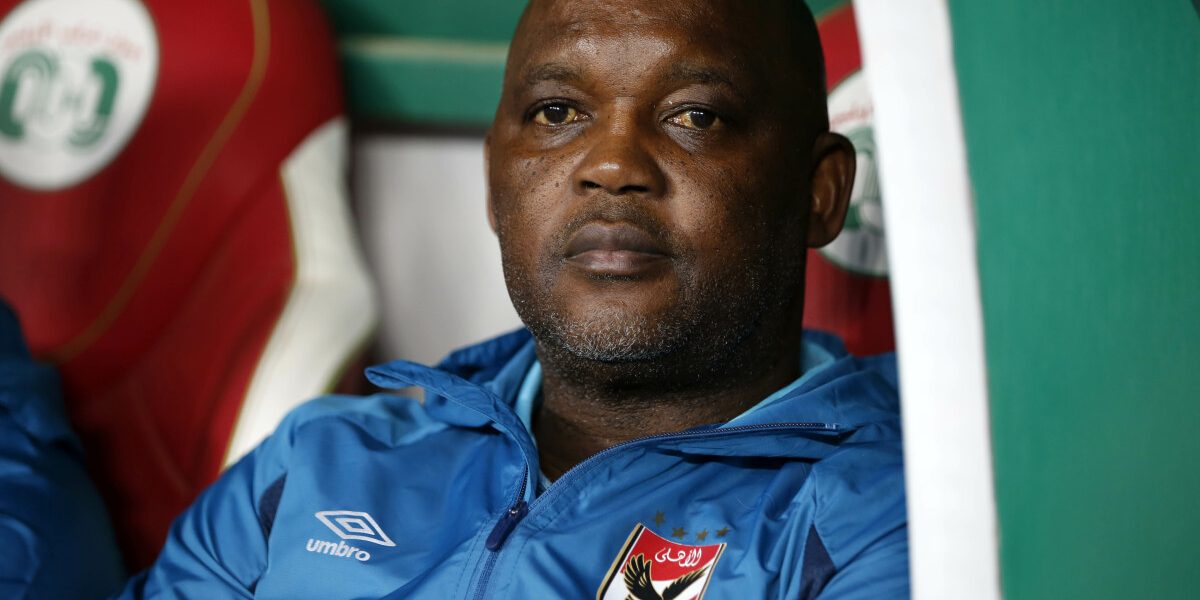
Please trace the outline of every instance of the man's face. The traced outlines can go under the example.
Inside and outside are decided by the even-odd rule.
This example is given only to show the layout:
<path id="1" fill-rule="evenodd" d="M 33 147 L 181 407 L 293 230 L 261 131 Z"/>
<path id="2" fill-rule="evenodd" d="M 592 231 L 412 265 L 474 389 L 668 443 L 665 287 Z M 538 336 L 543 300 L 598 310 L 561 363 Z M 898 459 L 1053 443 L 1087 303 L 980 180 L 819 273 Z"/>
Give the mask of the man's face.
<path id="1" fill-rule="evenodd" d="M 543 346 L 594 362 L 629 363 L 679 357 L 694 362 L 716 362 L 763 328 L 798 326 L 815 129 L 804 88 L 817 75 L 801 72 L 776 13 L 743 1 L 701 3 L 658 1 L 534 2 L 513 43 L 501 102 L 489 140 L 490 216 L 500 240 L 506 281 L 517 311 Z"/>

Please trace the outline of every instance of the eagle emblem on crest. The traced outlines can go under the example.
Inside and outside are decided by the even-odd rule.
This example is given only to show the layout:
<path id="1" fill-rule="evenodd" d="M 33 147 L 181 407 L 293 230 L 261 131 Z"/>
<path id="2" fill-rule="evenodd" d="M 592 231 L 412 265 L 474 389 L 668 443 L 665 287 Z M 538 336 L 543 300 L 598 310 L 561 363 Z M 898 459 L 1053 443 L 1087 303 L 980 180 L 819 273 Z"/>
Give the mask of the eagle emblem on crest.
<path id="1" fill-rule="evenodd" d="M 701 600 L 711 580 L 714 569 L 727 544 L 692 545 L 676 542 L 658 535 L 639 522 L 634 528 L 612 565 L 607 576 L 597 592 L 596 600 Z"/>

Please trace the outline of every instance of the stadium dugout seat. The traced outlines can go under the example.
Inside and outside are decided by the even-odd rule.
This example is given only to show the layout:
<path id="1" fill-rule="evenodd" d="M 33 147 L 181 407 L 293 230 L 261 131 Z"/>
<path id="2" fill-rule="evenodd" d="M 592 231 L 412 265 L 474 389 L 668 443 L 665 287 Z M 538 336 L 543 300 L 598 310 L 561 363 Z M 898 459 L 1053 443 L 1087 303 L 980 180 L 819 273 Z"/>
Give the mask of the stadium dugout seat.
<path id="1" fill-rule="evenodd" d="M 344 184 L 347 137 L 334 44 L 323 14 L 314 2 L 303 0 L 0 0 L 0 294 L 15 305 L 36 355 L 61 370 L 71 421 L 84 442 L 90 469 L 108 504 L 129 568 L 139 569 L 155 557 L 171 521 L 221 469 L 255 446 L 291 407 L 331 388 L 363 348 L 377 320 L 373 288 L 357 247 Z"/>
<path id="2" fill-rule="evenodd" d="M 819 31 L 825 52 L 831 128 L 849 138 L 857 148 L 858 162 L 851 204 L 842 233 L 829 246 L 809 252 L 806 289 L 805 327 L 834 332 L 844 340 L 849 351 L 861 355 L 893 351 L 895 346 L 881 199 L 876 168 L 872 102 L 861 73 L 862 63 L 856 23 L 851 1 L 810 3 L 810 7 L 822 4 L 831 6 L 817 15 Z"/>

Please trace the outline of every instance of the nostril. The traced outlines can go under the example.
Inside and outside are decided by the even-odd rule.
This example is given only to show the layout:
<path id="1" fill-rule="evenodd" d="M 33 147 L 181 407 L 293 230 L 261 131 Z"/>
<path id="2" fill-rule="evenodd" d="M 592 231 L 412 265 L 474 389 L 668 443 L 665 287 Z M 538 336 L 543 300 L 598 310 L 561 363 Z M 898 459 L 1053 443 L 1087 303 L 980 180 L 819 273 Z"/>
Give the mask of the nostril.
<path id="1" fill-rule="evenodd" d="M 583 189 L 597 189 L 603 187 L 597 183 L 590 181 L 586 180 L 582 182 Z"/>

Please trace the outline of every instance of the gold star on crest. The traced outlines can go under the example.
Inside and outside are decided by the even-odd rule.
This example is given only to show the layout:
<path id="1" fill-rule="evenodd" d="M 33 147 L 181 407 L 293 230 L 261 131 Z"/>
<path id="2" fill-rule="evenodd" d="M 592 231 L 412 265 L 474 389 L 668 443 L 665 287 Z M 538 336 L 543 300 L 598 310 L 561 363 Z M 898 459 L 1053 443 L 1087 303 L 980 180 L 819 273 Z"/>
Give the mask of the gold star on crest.
<path id="1" fill-rule="evenodd" d="M 704 541 L 708 534 L 708 530 L 706 529 L 697 533 L 696 536 L 699 541 Z"/>
<path id="2" fill-rule="evenodd" d="M 720 538 L 724 537 L 729 533 L 730 529 L 730 528 L 726 527 L 716 531 L 716 537 Z"/>
<path id="3" fill-rule="evenodd" d="M 673 528 L 672 536 L 681 540 L 687 535 L 687 533 L 684 528 L 680 527 L 681 528 Z"/>
<path id="4" fill-rule="evenodd" d="M 657 511 L 653 519 L 656 526 L 661 526 L 665 519 L 665 514 L 661 511 Z"/>

